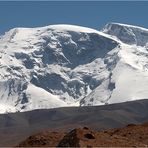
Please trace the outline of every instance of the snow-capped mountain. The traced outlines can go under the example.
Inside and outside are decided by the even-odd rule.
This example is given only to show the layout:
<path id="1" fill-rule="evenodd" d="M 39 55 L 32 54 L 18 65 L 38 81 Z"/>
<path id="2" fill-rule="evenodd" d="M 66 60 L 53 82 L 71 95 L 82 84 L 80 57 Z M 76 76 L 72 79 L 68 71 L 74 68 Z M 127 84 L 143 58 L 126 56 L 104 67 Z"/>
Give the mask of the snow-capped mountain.
<path id="1" fill-rule="evenodd" d="M 102 31 L 105 33 L 115 36 L 123 42 L 127 44 L 136 44 L 138 46 L 146 46 L 148 41 L 148 29 L 147 29 L 140 27 L 130 25 L 115 23 L 108 23 L 103 29 Z"/>
<path id="2" fill-rule="evenodd" d="M 16 28 L 11 30 L 0 38 L 0 113 L 9 112 L 24 111 L 45 108 L 52 108 L 68 106 L 100 105 L 127 101 L 148 98 L 148 29 L 134 26 L 115 23 L 109 23 L 100 31 L 84 27 L 69 25 L 52 25 L 44 27 L 32 28 Z"/>

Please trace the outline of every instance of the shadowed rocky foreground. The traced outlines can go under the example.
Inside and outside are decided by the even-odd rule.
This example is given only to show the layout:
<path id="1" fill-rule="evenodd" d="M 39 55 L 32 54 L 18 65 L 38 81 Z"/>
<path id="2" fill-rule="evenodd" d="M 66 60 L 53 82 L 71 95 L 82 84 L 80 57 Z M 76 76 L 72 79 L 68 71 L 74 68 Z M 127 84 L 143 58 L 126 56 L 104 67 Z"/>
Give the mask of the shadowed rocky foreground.
<path id="1" fill-rule="evenodd" d="M 20 112 L 0 115 L 0 146 L 15 146 L 17 145 L 32 135 L 45 131 L 43 138 L 46 137 L 49 145 L 54 146 L 60 142 L 66 134 L 73 134 L 69 131 L 76 128 L 73 133 L 81 132 L 83 133 L 93 130 L 95 135 L 95 139 L 91 139 L 91 141 L 95 140 L 98 141 L 97 138 L 101 133 L 96 131 L 102 131 L 106 130 L 110 133 L 101 132 L 102 139 L 106 137 L 108 144 L 111 144 L 111 141 L 118 139 L 118 137 L 110 136 L 113 130 L 109 131 L 107 130 L 115 128 L 121 128 L 126 126 L 129 124 L 140 124 L 148 122 L 148 100 L 147 99 L 143 100 L 121 103 L 101 106 L 74 107 L 59 108 L 51 109 L 37 110 L 26 112 Z M 122 137 L 120 140 L 125 142 L 128 135 L 132 137 L 130 134 L 125 133 L 126 135 L 125 137 L 118 132 L 117 131 L 117 136 Z M 87 127 L 92 130 L 83 129 L 83 127 Z M 87 141 L 87 138 L 82 136 L 82 139 L 86 139 L 83 141 Z M 144 133 L 146 130 L 146 126 L 144 129 Z M 51 131 L 49 135 L 47 131 Z M 144 135 L 142 133 L 139 137 Z M 54 141 L 53 145 L 52 144 L 52 141 Z M 64 142 L 63 140 L 62 146 Z"/>
<path id="2" fill-rule="evenodd" d="M 20 147 L 36 147 L 34 146 L 41 147 L 47 147 L 45 146 L 52 147 L 79 147 L 95 147 L 101 146 L 110 147 L 108 146 L 116 147 L 114 146 L 123 147 L 147 147 L 148 145 L 148 123 L 147 123 L 140 125 L 130 124 L 123 128 L 112 129 L 110 130 L 98 131 L 90 130 L 90 129 L 86 127 L 82 128 L 78 128 L 71 131 L 67 133 L 61 132 L 54 132 L 48 131 L 44 132 L 31 136 L 26 140 L 19 144 Z"/>

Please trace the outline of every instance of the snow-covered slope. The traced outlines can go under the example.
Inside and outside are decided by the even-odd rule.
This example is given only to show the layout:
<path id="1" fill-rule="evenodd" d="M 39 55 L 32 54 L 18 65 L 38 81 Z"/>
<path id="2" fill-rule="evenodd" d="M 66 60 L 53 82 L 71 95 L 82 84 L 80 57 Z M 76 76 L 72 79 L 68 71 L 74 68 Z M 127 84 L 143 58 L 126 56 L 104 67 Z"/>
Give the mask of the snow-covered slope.
<path id="1" fill-rule="evenodd" d="M 147 72 L 148 64 L 147 38 L 139 35 L 140 33 L 147 34 L 147 29 L 120 24 L 115 25 L 112 22 L 113 30 L 110 24 L 106 25 L 102 32 L 92 29 L 78 26 L 68 25 L 52 25 L 44 27 L 32 28 L 16 28 L 11 30 L 1 37 L 0 42 L 0 113 L 7 112 L 24 111 L 43 108 L 52 108 L 66 106 L 102 105 L 102 104 L 122 102 L 131 100 L 148 98 L 148 70 Z M 118 29 L 118 26 L 132 30 L 135 29 L 136 43 L 131 41 L 131 36 L 128 41 L 128 36 L 124 30 L 125 29 Z M 122 35 L 124 31 L 127 36 L 126 40 Z"/>
<path id="2" fill-rule="evenodd" d="M 123 42 L 129 44 L 136 44 L 138 46 L 146 46 L 148 41 L 148 29 L 147 29 L 140 27 L 129 25 L 117 23 L 108 23 L 102 30 L 103 32 L 114 36 L 121 40 Z"/>

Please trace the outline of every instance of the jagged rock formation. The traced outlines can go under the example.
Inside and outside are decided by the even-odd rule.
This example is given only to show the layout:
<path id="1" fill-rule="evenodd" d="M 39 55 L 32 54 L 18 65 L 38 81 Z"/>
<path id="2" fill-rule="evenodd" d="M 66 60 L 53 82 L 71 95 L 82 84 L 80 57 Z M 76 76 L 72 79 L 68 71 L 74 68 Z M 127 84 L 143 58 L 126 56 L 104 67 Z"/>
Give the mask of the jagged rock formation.
<path id="1" fill-rule="evenodd" d="M 114 129 L 102 131 L 93 131 L 85 127 L 83 128 L 75 129 L 70 132 L 66 134 L 65 132 L 64 134 L 53 132 L 46 132 L 46 134 L 42 133 L 31 136 L 26 140 L 22 142 L 19 146 L 27 147 L 34 146 L 48 146 L 67 147 L 147 147 L 148 145 L 148 123 L 147 123 L 140 125 L 130 124 L 123 128 Z M 56 136 L 59 134 L 61 136 Z"/>

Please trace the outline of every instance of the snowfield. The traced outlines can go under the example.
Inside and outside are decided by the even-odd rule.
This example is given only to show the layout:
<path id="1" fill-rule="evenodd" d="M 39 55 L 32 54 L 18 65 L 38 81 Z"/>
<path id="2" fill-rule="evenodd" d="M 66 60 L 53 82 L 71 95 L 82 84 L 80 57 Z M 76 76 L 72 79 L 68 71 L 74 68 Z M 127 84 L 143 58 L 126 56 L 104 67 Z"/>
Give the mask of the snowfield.
<path id="1" fill-rule="evenodd" d="M 0 113 L 23 111 L 38 109 L 63 107 L 68 106 L 77 106 L 100 105 L 115 103 L 148 98 L 148 29 L 140 27 L 116 23 L 109 23 L 100 31 L 89 28 L 71 25 L 52 25 L 44 27 L 32 28 L 15 28 L 10 30 L 0 37 Z"/>

